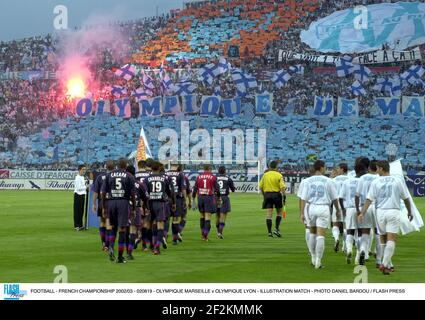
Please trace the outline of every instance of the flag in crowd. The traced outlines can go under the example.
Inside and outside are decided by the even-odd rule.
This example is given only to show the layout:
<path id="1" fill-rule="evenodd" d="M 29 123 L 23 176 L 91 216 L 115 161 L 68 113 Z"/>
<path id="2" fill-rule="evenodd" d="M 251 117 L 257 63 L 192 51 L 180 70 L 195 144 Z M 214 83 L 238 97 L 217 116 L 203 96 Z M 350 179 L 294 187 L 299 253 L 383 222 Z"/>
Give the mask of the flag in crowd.
<path id="1" fill-rule="evenodd" d="M 197 87 L 196 85 L 191 82 L 181 82 L 175 85 L 175 95 L 182 96 L 186 95 L 190 95 L 194 93 L 196 91 Z"/>
<path id="2" fill-rule="evenodd" d="M 130 64 L 126 64 L 126 65 L 116 70 L 115 73 L 116 76 L 123 78 L 128 81 L 129 81 L 136 75 L 136 71 L 135 67 Z"/>
<path id="3" fill-rule="evenodd" d="M 220 74 L 220 70 L 218 66 L 214 64 L 209 64 L 199 69 L 198 72 L 200 78 L 204 83 L 208 85 L 212 85 L 215 77 L 216 77 Z"/>
<path id="4" fill-rule="evenodd" d="M 275 85 L 277 88 L 281 88 L 286 85 L 287 82 L 291 79 L 291 75 L 287 72 L 285 70 L 281 70 L 277 72 L 276 72 L 272 79 L 272 81 Z"/>
<path id="5" fill-rule="evenodd" d="M 349 75 L 354 72 L 355 67 L 354 64 L 351 63 L 352 59 L 350 57 L 346 56 L 345 56 L 335 63 L 338 77 L 345 77 Z"/>
<path id="6" fill-rule="evenodd" d="M 358 95 L 365 96 L 367 94 L 366 90 L 364 88 L 361 83 L 357 80 L 351 85 L 351 92 L 356 96 L 360 96 Z"/>
<path id="7" fill-rule="evenodd" d="M 401 78 L 406 81 L 410 84 L 415 84 L 425 73 L 425 69 L 420 65 L 417 65 L 410 67 L 408 70 L 401 75 Z"/>
<path id="8" fill-rule="evenodd" d="M 374 90 L 381 92 L 391 92 L 392 88 L 392 82 L 387 78 L 382 78 L 382 77 L 377 79 L 377 82 L 373 89 Z"/>
<path id="9" fill-rule="evenodd" d="M 139 87 L 139 88 L 135 90 L 132 94 L 132 96 L 133 96 L 139 101 L 143 100 L 147 100 L 153 96 L 153 92 L 148 89 L 142 88 L 144 87 Z"/>
<path id="10" fill-rule="evenodd" d="M 233 69 L 232 72 L 232 78 L 236 85 L 238 95 L 243 97 L 247 95 L 248 89 L 256 88 L 257 87 L 257 83 L 256 78 L 246 73 L 239 69 Z"/>
<path id="11" fill-rule="evenodd" d="M 113 85 L 112 88 L 111 92 L 115 97 L 119 98 L 127 94 L 127 89 L 121 86 Z"/>
<path id="12" fill-rule="evenodd" d="M 295 74 L 304 75 L 305 70 L 304 66 L 300 65 L 294 65 L 296 66 L 291 66 L 289 67 L 289 71 L 290 71 Z"/>
<path id="13" fill-rule="evenodd" d="M 224 74 L 230 71 L 231 67 L 231 65 L 225 58 L 221 58 L 218 65 L 220 74 Z"/>
<path id="14" fill-rule="evenodd" d="M 353 71 L 355 79 L 362 83 L 368 82 L 369 81 L 372 74 L 372 71 L 367 67 L 363 65 L 354 65 L 354 71 Z"/>

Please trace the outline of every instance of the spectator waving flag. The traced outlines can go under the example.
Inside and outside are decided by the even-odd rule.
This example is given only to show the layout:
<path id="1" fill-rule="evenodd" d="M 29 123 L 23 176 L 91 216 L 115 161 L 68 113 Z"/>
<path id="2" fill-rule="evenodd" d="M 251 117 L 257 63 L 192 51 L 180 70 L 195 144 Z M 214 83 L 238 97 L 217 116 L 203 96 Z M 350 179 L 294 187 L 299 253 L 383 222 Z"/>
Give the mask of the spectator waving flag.
<path id="1" fill-rule="evenodd" d="M 221 87 L 219 86 L 215 86 L 214 90 L 214 94 L 215 96 L 219 96 L 223 95 L 221 93 Z"/>
<path id="2" fill-rule="evenodd" d="M 136 75 L 136 71 L 135 67 L 130 64 L 126 64 L 126 65 L 115 71 L 115 75 L 119 77 L 124 78 L 125 80 L 129 81 Z"/>
<path id="3" fill-rule="evenodd" d="M 400 97 L 402 93 L 403 85 L 403 80 L 398 75 L 389 79 L 389 82 L 391 82 L 391 95 L 393 96 Z"/>
<path id="4" fill-rule="evenodd" d="M 248 89 L 256 88 L 257 87 L 257 83 L 256 78 L 248 74 L 245 74 L 242 70 L 238 69 L 233 69 L 232 72 L 232 77 L 234 82 L 235 82 L 237 90 L 239 96 L 246 96 Z"/>
<path id="5" fill-rule="evenodd" d="M 355 79 L 361 82 L 361 83 L 365 83 L 369 81 L 372 74 L 372 71 L 367 67 L 363 65 L 355 65 L 354 67 L 354 71 L 353 71 Z"/>
<path id="6" fill-rule="evenodd" d="M 209 64 L 199 69 L 198 74 L 202 81 L 208 85 L 212 85 L 215 77 L 217 77 L 220 73 L 219 67 L 213 64 Z"/>
<path id="7" fill-rule="evenodd" d="M 144 72 L 142 80 L 144 87 L 148 89 L 153 90 L 155 87 L 153 80 L 148 74 L 147 76 Z"/>
<path id="8" fill-rule="evenodd" d="M 162 86 L 165 92 L 169 94 L 172 94 L 176 89 L 172 80 L 168 74 L 165 71 L 160 73 L 161 83 Z"/>
<path id="9" fill-rule="evenodd" d="M 122 96 L 127 94 L 127 89 L 121 86 L 116 86 L 115 84 L 112 88 L 111 92 L 116 98 L 120 98 Z"/>
<path id="10" fill-rule="evenodd" d="M 275 85 L 277 88 L 281 88 L 286 85 L 287 82 L 291 79 L 291 75 L 284 70 L 279 70 L 281 71 L 276 72 L 272 79 L 272 81 Z"/>
<path id="11" fill-rule="evenodd" d="M 362 85 L 357 79 L 351 86 L 351 91 L 355 96 L 359 96 L 360 95 L 365 96 L 367 93 L 363 86 Z"/>
<path id="12" fill-rule="evenodd" d="M 178 83 L 175 87 L 175 95 L 182 96 L 186 95 L 190 95 L 194 93 L 197 88 L 198 87 L 194 84 L 190 82 L 180 82 L 182 83 Z"/>
<path id="13" fill-rule="evenodd" d="M 289 67 L 289 71 L 290 71 L 295 74 L 304 75 L 305 68 L 303 67 L 305 66 L 299 65 L 294 65 L 296 66 L 291 66 Z"/>
<path id="14" fill-rule="evenodd" d="M 349 75 L 354 72 L 354 68 L 355 68 L 354 64 L 351 63 L 352 58 L 350 57 L 345 56 L 341 58 L 340 59 L 340 60 L 335 63 L 338 77 L 345 77 Z"/>
<path id="15" fill-rule="evenodd" d="M 401 78 L 406 81 L 410 84 L 414 84 L 424 75 L 425 71 L 425 69 L 420 65 L 417 65 L 413 66 L 408 70 L 401 75 Z"/>
<path id="16" fill-rule="evenodd" d="M 392 82 L 387 79 L 388 78 L 378 78 L 377 83 L 373 88 L 374 90 L 382 92 L 391 92 L 392 88 Z"/>
<path id="17" fill-rule="evenodd" d="M 139 101 L 143 100 L 147 100 L 153 96 L 153 92 L 148 89 L 146 89 L 142 87 L 141 87 L 137 89 L 132 93 L 132 97 L 133 96 Z"/>
<path id="18" fill-rule="evenodd" d="M 224 58 L 223 57 L 219 60 L 219 64 L 218 65 L 220 74 L 224 74 L 228 72 L 231 68 L 231 64 Z"/>

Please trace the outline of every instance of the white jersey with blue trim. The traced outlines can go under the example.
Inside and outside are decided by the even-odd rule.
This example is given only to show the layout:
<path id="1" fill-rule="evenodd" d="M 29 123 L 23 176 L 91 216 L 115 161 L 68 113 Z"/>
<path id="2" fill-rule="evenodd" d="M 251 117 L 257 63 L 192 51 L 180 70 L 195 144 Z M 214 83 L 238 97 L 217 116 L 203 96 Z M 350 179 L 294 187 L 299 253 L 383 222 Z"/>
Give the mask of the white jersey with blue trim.
<path id="1" fill-rule="evenodd" d="M 318 176 L 313 176 L 308 178 L 304 180 L 304 184 L 300 196 L 300 198 L 310 204 L 317 205 L 326 205 L 330 206 L 334 200 L 336 200 L 338 197 L 335 184 L 332 179 L 322 175 Z"/>
<path id="2" fill-rule="evenodd" d="M 360 177 L 359 180 L 356 192 L 356 197 L 357 195 L 360 199 L 360 206 L 363 206 L 366 200 L 369 189 L 372 182 L 379 177 L 377 174 L 372 174 L 368 173 Z"/>
<path id="3" fill-rule="evenodd" d="M 402 180 L 396 177 L 390 176 L 381 176 L 374 180 L 371 184 L 369 191 L 366 198 L 375 203 L 377 209 L 387 210 L 394 209 L 400 210 L 400 206 L 401 200 L 409 199 L 409 193 L 405 184 Z"/>
<path id="4" fill-rule="evenodd" d="M 357 187 L 359 180 L 360 179 L 355 177 L 353 178 L 348 178 L 342 185 L 339 194 L 339 198 L 343 199 L 344 201 L 344 205 L 345 209 L 348 208 L 355 208 L 355 198 Z"/>

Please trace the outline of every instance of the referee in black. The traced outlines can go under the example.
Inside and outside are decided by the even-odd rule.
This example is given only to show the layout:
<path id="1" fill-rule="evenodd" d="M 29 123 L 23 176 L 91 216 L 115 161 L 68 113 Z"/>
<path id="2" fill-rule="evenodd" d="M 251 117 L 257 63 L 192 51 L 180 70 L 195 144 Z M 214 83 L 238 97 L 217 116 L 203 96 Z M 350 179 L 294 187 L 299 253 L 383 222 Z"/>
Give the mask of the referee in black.
<path id="1" fill-rule="evenodd" d="M 263 205 L 263 209 L 266 209 L 267 214 L 266 219 L 266 223 L 269 237 L 273 237 L 273 234 L 280 238 L 281 237 L 280 228 L 280 224 L 282 220 L 282 210 L 285 200 L 286 202 L 285 189 L 286 189 L 283 177 L 281 173 L 277 169 L 277 161 L 272 161 L 269 166 L 269 169 L 265 173 L 260 182 L 259 187 L 262 193 L 264 198 Z M 272 222 L 273 208 L 276 208 L 277 212 L 276 220 L 275 229 L 272 234 Z"/>
<path id="2" fill-rule="evenodd" d="M 75 179 L 74 186 L 74 227 L 76 231 L 84 230 L 83 223 L 84 210 L 85 202 L 85 198 L 87 194 L 87 184 L 85 176 L 86 172 L 86 166 L 80 165 L 78 168 L 78 174 Z"/>

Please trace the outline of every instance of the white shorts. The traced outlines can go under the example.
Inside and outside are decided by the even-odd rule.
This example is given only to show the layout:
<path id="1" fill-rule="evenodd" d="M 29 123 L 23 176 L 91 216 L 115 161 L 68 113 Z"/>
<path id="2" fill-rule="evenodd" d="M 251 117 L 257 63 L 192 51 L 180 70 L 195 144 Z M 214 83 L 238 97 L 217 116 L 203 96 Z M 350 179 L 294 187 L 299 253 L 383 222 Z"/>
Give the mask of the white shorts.
<path id="1" fill-rule="evenodd" d="M 367 211 L 364 216 L 364 219 L 362 223 L 358 223 L 358 228 L 361 229 L 373 229 L 375 225 L 374 221 L 375 209 L 372 205 Z"/>
<path id="2" fill-rule="evenodd" d="M 345 229 L 348 230 L 356 230 L 358 227 L 357 217 L 358 217 L 356 208 L 346 208 L 345 225 Z"/>
<path id="3" fill-rule="evenodd" d="M 398 234 L 399 232 L 401 223 L 400 210 L 395 209 L 383 210 L 377 209 L 377 216 L 378 230 L 380 235 L 386 235 L 387 233 L 391 233 Z"/>
<path id="4" fill-rule="evenodd" d="M 310 227 L 310 220 L 308 212 L 309 205 L 310 204 L 306 203 L 304 213 L 304 222 L 306 226 L 306 227 Z"/>
<path id="5" fill-rule="evenodd" d="M 343 218 L 342 215 L 338 218 L 337 219 L 336 210 L 333 206 L 332 213 L 332 223 L 343 222 Z"/>
<path id="6" fill-rule="evenodd" d="M 325 229 L 328 229 L 330 222 L 330 206 L 326 205 L 318 205 L 310 204 L 307 211 L 307 214 L 309 218 L 310 222 L 310 227 L 317 227 Z"/>

